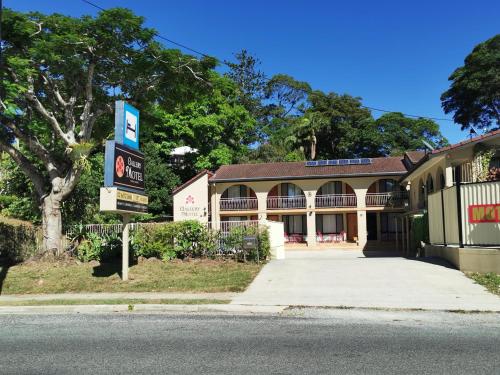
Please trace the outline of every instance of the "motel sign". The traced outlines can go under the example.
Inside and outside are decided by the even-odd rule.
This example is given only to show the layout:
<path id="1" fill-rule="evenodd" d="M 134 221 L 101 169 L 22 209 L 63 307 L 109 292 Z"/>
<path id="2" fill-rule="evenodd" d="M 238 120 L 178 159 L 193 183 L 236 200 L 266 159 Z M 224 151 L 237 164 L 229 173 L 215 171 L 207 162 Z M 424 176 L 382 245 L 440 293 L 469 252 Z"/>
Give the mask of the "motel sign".
<path id="1" fill-rule="evenodd" d="M 496 223 L 500 222 L 500 204 L 484 204 L 480 205 L 471 205 L 468 207 L 469 219 L 469 223 Z"/>

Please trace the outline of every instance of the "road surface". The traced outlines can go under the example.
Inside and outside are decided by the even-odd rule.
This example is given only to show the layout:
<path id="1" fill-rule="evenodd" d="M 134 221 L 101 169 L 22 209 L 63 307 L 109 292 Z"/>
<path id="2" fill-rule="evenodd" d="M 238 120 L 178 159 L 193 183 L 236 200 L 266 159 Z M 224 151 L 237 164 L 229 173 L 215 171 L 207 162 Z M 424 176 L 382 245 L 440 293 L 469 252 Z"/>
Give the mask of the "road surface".
<path id="1" fill-rule="evenodd" d="M 0 374 L 236 374 L 434 374 L 438 373 L 467 374 L 500 374 L 500 314 L 467 314 L 428 312 L 393 312 L 358 310 L 297 309 L 286 312 L 286 316 L 242 316 L 203 314 L 181 315 L 124 313 L 106 314 L 0 315 Z"/>

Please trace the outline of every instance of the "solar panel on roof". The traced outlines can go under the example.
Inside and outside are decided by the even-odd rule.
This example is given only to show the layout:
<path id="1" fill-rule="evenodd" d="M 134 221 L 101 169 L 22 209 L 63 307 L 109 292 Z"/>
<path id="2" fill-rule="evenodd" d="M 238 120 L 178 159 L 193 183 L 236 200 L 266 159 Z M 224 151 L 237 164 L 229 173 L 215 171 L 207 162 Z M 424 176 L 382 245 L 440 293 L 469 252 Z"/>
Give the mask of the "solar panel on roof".
<path id="1" fill-rule="evenodd" d="M 310 161 L 306 161 L 306 166 L 309 167 L 325 166 L 350 165 L 363 165 L 372 164 L 372 159 L 370 158 L 357 158 L 355 159 L 338 159 L 328 160 Z"/>

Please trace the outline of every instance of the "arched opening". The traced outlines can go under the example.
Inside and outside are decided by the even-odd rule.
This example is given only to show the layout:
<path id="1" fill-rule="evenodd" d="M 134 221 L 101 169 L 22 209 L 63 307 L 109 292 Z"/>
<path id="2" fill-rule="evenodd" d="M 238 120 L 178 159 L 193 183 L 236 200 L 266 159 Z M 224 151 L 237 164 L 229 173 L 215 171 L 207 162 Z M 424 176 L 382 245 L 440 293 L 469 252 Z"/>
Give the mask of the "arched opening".
<path id="1" fill-rule="evenodd" d="M 425 207 L 425 187 L 424 183 L 422 179 L 420 179 L 418 185 L 418 208 L 421 209 Z"/>
<path id="2" fill-rule="evenodd" d="M 357 207 L 356 195 L 352 187 L 348 184 L 341 181 L 329 181 L 321 186 L 316 193 L 315 206 L 318 207 Z"/>
<path id="3" fill-rule="evenodd" d="M 366 206 L 370 207 L 377 206 L 402 207 L 405 203 L 407 199 L 407 194 L 405 189 L 394 179 L 379 179 L 371 184 L 367 190 L 366 199 Z"/>
<path id="4" fill-rule="evenodd" d="M 431 174 L 428 174 L 426 181 L 426 191 L 427 195 L 433 192 L 434 192 L 434 181 Z"/>
<path id="5" fill-rule="evenodd" d="M 257 198 L 254 190 L 245 185 L 239 184 L 230 186 L 225 190 L 221 196 L 220 203 L 220 209 L 223 211 L 234 211 L 253 210 L 257 209 Z"/>
<path id="6" fill-rule="evenodd" d="M 440 166 L 437 170 L 436 175 L 436 190 L 444 189 L 446 184 L 445 179 L 444 173 L 442 168 Z"/>
<path id="7" fill-rule="evenodd" d="M 306 199 L 303 190 L 298 186 L 292 183 L 281 183 L 276 185 L 268 192 L 267 199 L 267 209 L 281 209 L 302 208 L 306 208 Z"/>

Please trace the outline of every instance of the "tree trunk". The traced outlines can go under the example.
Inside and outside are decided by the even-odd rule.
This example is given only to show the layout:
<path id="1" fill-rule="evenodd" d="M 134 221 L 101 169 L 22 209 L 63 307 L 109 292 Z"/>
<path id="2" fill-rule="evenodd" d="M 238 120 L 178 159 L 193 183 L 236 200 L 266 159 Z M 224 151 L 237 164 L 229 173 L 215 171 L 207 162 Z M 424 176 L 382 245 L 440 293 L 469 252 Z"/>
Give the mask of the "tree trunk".
<path id="1" fill-rule="evenodd" d="M 61 203 L 61 198 L 57 195 L 52 193 L 43 198 L 42 204 L 42 217 L 43 239 L 43 247 L 44 251 L 50 251 L 56 254 L 60 254 L 62 251 L 62 226 Z"/>
<path id="2" fill-rule="evenodd" d="M 311 141 L 311 160 L 314 160 L 316 158 L 316 154 L 317 140 L 315 135 L 313 134 Z"/>

